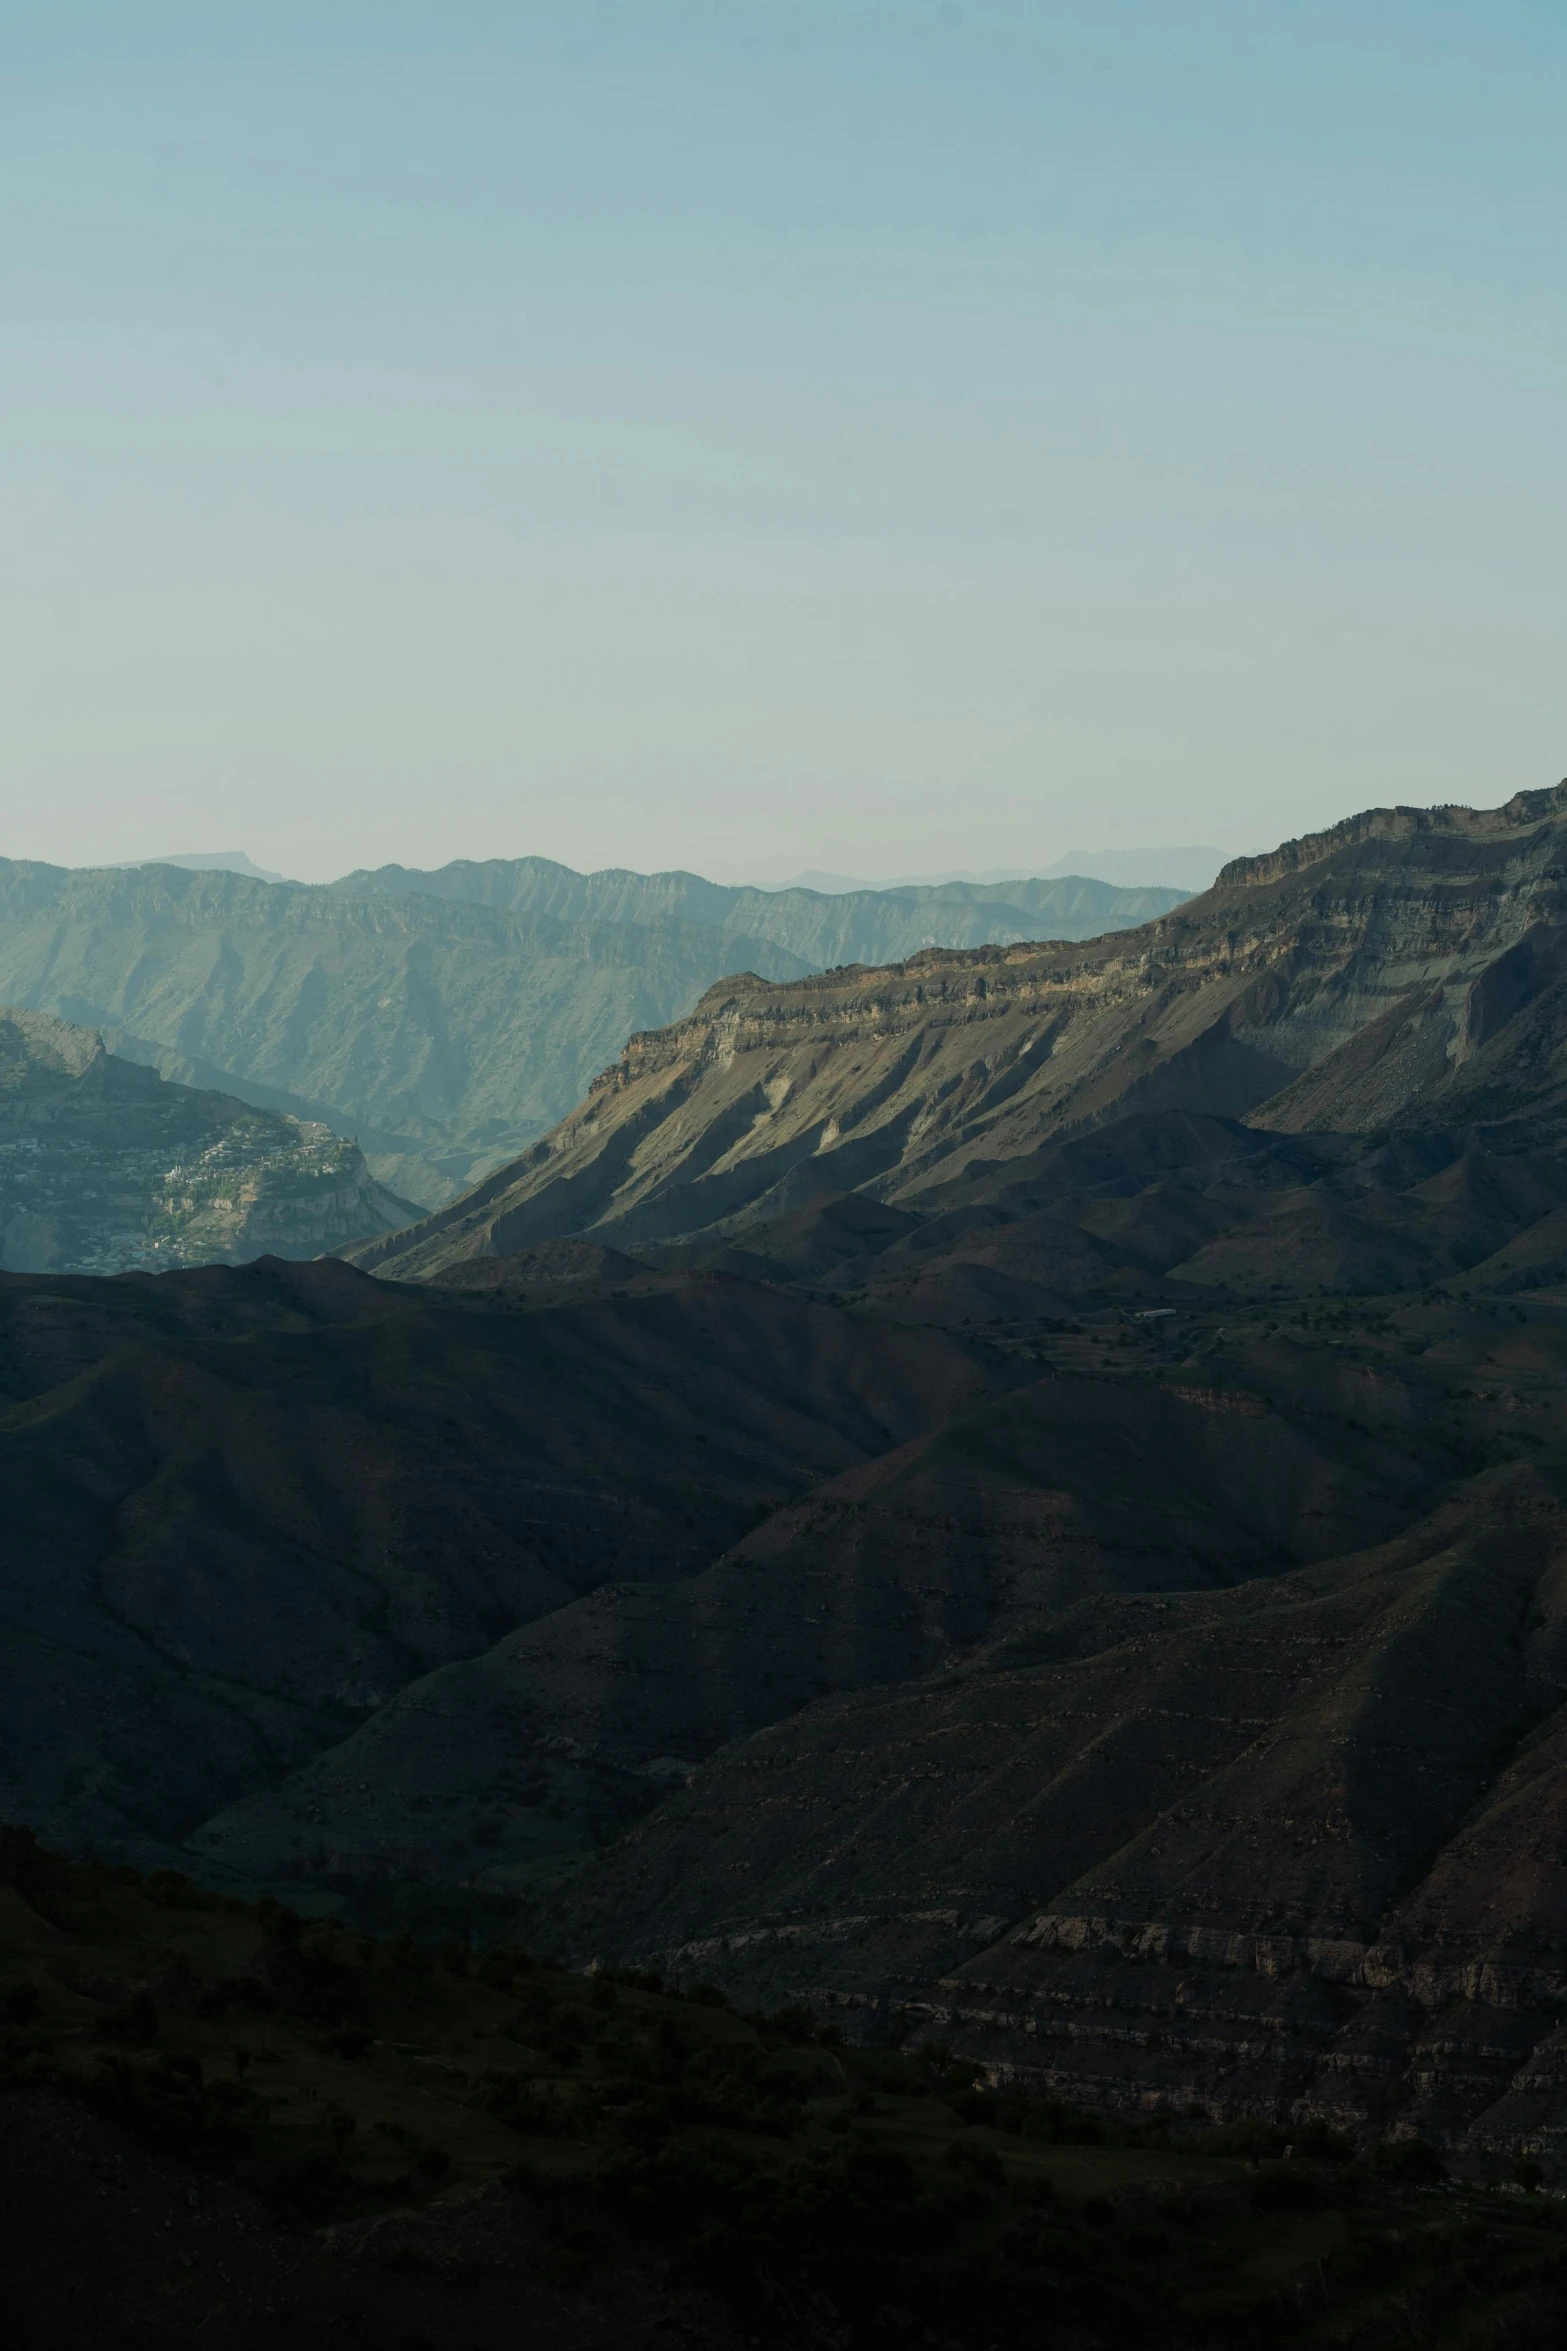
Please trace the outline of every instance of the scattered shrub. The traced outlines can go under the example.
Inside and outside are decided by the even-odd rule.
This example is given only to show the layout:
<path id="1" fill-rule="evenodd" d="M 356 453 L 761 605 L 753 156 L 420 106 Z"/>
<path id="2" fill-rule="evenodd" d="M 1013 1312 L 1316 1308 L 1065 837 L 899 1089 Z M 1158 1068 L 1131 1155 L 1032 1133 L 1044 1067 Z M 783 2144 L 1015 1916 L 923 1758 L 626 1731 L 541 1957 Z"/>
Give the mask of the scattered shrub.
<path id="1" fill-rule="evenodd" d="M 1372 2167 L 1379 2178 L 1406 2186 L 1437 2185 L 1447 2177 L 1447 2166 L 1439 2151 L 1420 2138 L 1383 2141 L 1373 2150 Z"/>

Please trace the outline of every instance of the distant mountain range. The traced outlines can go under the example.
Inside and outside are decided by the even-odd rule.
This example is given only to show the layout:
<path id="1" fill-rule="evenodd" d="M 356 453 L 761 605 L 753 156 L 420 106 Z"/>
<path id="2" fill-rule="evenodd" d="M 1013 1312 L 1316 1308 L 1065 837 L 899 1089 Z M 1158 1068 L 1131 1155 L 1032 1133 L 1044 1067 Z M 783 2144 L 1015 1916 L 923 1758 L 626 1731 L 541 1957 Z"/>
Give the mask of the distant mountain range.
<path id="1" fill-rule="evenodd" d="M 102 1031 L 115 1054 L 153 1066 L 167 1078 L 323 1124 L 361 1145 L 376 1179 L 422 1205 L 436 1205 L 524 1147 L 566 1112 L 632 1033 L 677 1018 L 719 977 L 744 970 L 778 982 L 836 964 L 895 961 L 928 945 L 1091 935 L 1165 911 L 1179 894 L 1075 881 L 826 895 L 723 888 L 690 874 L 578 873 L 539 859 L 454 864 L 429 874 L 391 866 L 319 887 L 235 872 L 216 857 L 125 868 L 75 869 L 0 860 L 0 998 Z"/>
<path id="2" fill-rule="evenodd" d="M 998 885 L 1034 876 L 1041 878 L 1081 877 L 1128 887 L 1167 887 L 1190 893 L 1208 888 L 1226 859 L 1226 853 L 1213 847 L 1165 847 L 1134 849 L 1073 850 L 1050 865 L 1020 869 L 958 870 L 894 877 L 881 883 L 811 868 L 773 886 L 780 889 L 804 888 L 834 894 L 865 890 L 939 886 L 953 882 Z"/>
<path id="3" fill-rule="evenodd" d="M 1098 880 L 1129 888 L 1168 888 L 1189 893 L 1209 887 L 1227 854 L 1214 848 L 1165 846 L 1140 849 L 1073 850 L 1047 866 L 958 870 L 896 876 L 879 881 L 810 869 L 781 882 L 755 885 L 772 893 L 799 890 L 836 895 L 914 888 L 937 888 L 950 883 L 993 885 L 1043 878 L 1078 878 Z M 275 883 L 288 877 L 255 864 L 244 850 L 116 861 L 118 867 L 164 864 L 191 870 L 228 870 Z"/>
<path id="4" fill-rule="evenodd" d="M 109 870 L 125 870 L 152 865 L 165 865 L 192 871 L 218 871 L 233 872 L 271 883 L 283 883 L 288 877 L 255 864 L 243 850 L 226 852 L 178 854 L 152 858 L 115 861 Z"/>

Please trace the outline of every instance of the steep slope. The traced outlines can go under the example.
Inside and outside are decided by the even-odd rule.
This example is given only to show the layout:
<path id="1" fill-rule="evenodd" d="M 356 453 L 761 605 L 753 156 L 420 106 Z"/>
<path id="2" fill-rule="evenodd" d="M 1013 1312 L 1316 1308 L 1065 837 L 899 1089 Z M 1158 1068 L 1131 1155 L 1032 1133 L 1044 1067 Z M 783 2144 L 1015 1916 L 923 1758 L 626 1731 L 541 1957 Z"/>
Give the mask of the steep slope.
<path id="1" fill-rule="evenodd" d="M 806 893 L 728 892 L 691 877 L 579 876 L 534 862 L 426 876 L 357 876 L 331 889 L 174 865 L 79 871 L 0 860 L 0 998 L 105 1030 L 113 1050 L 186 1084 L 220 1088 L 260 1106 L 323 1122 L 362 1145 L 379 1180 L 422 1202 L 439 1202 L 518 1150 L 564 1114 L 628 1034 L 683 1014 L 720 975 L 741 968 L 784 981 L 841 956 L 845 935 L 833 901 Z M 961 892 L 920 907 L 869 899 L 856 917 L 865 940 L 890 953 L 927 939 L 1013 937 L 1036 922 L 1015 907 Z M 1176 893 L 1122 893 L 1097 884 L 1043 886 L 1053 925 L 1097 929 L 1174 902 Z M 517 878 L 537 867 L 537 887 Z"/>
<path id="2" fill-rule="evenodd" d="M 832 1692 L 896 1685 L 1013 1645 L 1074 1602 L 1116 1591 L 1218 1589 L 1385 1536 L 1426 1511 L 1441 1480 L 1403 1441 L 1377 1442 L 1241 1396 L 1226 1410 L 1203 1394 L 1087 1379 L 1041 1381 L 841 1475 L 775 1512 L 704 1571 L 669 1584 L 612 1584 L 519 1630 L 481 1656 L 414 1682 L 349 1740 L 202 1827 L 194 1849 L 256 1880 L 298 1877 L 301 1852 L 325 1852 L 324 1873 L 339 1887 L 397 1871 L 435 1882 L 457 1875 L 499 1889 L 524 1882 L 543 1854 L 570 1849 L 558 1827 L 541 1834 L 536 1795 L 546 1778 L 557 1799 L 576 1786 L 577 1849 L 589 1852 L 590 1791 L 606 1774 L 635 1773 L 666 1789 L 723 1746 Z M 487 1852 L 471 1854 L 471 1822 L 485 1821 Z"/>
<path id="3" fill-rule="evenodd" d="M 0 860 L 0 997 L 104 1029 L 114 1050 L 183 1083 L 222 1087 L 260 1106 L 323 1122 L 361 1142 L 381 1180 L 423 1199 L 438 1199 L 556 1119 L 628 1029 L 687 1005 L 723 967 L 734 945 L 697 926 L 565 923 L 418 896 L 369 898 L 225 873 L 158 867 L 77 871 Z M 783 950 L 751 942 L 746 960 L 785 978 L 807 967 Z"/>
<path id="4" fill-rule="evenodd" d="M 811 1998 L 875 2028 L 895 2008 L 1007 2077 L 1086 2103 L 1389 2124 L 1481 2155 L 1522 2144 L 1557 2162 L 1567 2146 L 1560 1779 L 1567 1735 L 1567 1324 L 1475 1325 L 1416 1366 L 1280 1342 L 1203 1359 L 1213 1411 L 1238 1434 L 1263 1398 L 1361 1446 L 1391 1446 L 1429 1478 L 1466 1467 L 1436 1508 L 1416 1506 L 1397 1539 L 1205 1589 L 1143 1574 L 1140 1589 L 1078 1582 L 921 1677 L 821 1698 L 719 1751 L 608 1859 L 543 1914 L 574 1948 L 709 1972 L 748 1999 Z M 1138 1502 L 1157 1515 L 1171 1474 L 1147 1451 Z M 830 1581 L 832 1538 L 810 1560 Z"/>
<path id="5" fill-rule="evenodd" d="M 395 1241 L 371 1246 L 357 1261 L 408 1274 L 574 1232 L 626 1246 L 691 1238 L 852 1189 L 919 1210 L 946 1188 L 1114 1118 L 1169 1107 L 1293 1133 L 1487 1125 L 1511 1148 L 1556 1137 L 1567 1114 L 1563 958 L 1567 786 L 1518 795 L 1500 810 L 1378 810 L 1267 857 L 1231 864 L 1211 891 L 1143 928 L 1089 942 L 924 954 L 886 970 L 832 973 L 779 987 L 745 977 L 712 990 L 687 1021 L 631 1041 L 573 1114 L 515 1164 Z"/>
<path id="6" fill-rule="evenodd" d="M 250 1107 L 228 1096 L 167 1083 L 151 1071 L 108 1054 L 98 1034 L 34 1013 L 0 1008 L 0 1266 L 10 1270 L 100 1272 L 252 1258 L 265 1252 L 307 1258 L 348 1241 L 397 1228 L 407 1221 L 411 1206 L 374 1182 L 357 1147 L 321 1128 Z"/>
<path id="7" fill-rule="evenodd" d="M 702 1017 L 644 1039 L 529 1164 L 374 1256 L 430 1278 L 405 1285 L 339 1264 L 79 1286 L 0 1285 L 9 1673 L 0 1701 L 0 1801 L 67 1836 L 376 1919 L 514 1924 L 568 1954 L 715 1977 L 746 1998 L 829 2003 L 861 2040 L 934 2037 L 1006 2081 L 1102 2107 L 1428 2136 L 1492 2166 L 1526 2149 L 1567 2180 L 1562 1770 L 1567 1753 L 1567 1191 L 1559 962 L 1567 787 L 1490 811 L 1381 811 L 1232 870 L 1210 896 L 1128 938 L 939 956 L 791 984 L 732 983 Z"/>
<path id="8" fill-rule="evenodd" d="M 924 1217 L 856 1194 L 834 1195 L 721 1242 L 676 1252 L 682 1261 L 844 1296 L 902 1319 L 997 1326 L 1125 1303 L 1156 1311 L 1292 1292 L 1307 1278 L 1314 1288 L 1355 1296 L 1463 1279 L 1500 1291 L 1540 1288 L 1561 1277 L 1567 1166 L 1557 1151 L 1489 1151 L 1474 1131 L 1380 1137 L 1278 1135 L 1234 1122 L 1170 1111 L 1129 1116 L 1015 1162 L 992 1163 L 933 1194 Z M 460 1278 L 510 1260 L 473 1259 Z M 541 1249 L 594 1248 L 578 1240 L 534 1245 Z"/>

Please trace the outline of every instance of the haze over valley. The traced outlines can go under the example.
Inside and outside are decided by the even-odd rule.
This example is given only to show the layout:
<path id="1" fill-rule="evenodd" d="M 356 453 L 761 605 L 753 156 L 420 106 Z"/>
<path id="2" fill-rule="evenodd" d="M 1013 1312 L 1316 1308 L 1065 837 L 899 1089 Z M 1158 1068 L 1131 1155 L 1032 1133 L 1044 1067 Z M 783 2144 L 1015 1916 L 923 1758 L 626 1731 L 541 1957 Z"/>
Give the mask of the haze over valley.
<path id="1" fill-rule="evenodd" d="M 1542 2055 L 1557 2029 L 1552 1748 L 1567 1699 L 1552 1631 L 1567 1443 L 1567 1177 L 1562 1174 L 1565 784 L 1489 809 L 1378 809 L 1251 860 L 1142 925 L 1087 938 L 918 948 L 893 964 L 725 977 L 673 1024 L 634 1035 L 553 1130 L 456 1199 L 291 1268 L 272 1257 L 121 1285 L 15 1273 L 1 1292 L 13 1409 L 2 1436 L 17 1529 L 4 1604 L 16 1636 L 2 1807 L 49 1838 L 371 1924 L 459 1919 L 484 1934 L 514 1922 L 579 1960 L 706 1975 L 747 2001 L 802 2001 L 874 2036 L 888 2007 L 1002 2078 L 1090 2107 L 1282 2113 L 1362 2134 L 1411 2068 L 1423 2084 L 1403 2127 L 1480 2166 L 1524 2142 L 1551 2159 L 1567 2108 Z M 153 916 L 218 972 L 238 925 L 313 953 L 334 908 L 360 956 L 460 937 L 467 922 L 732 941 L 759 910 L 690 877 L 582 876 L 528 863 L 358 875 L 331 893 L 212 875 L 10 875 L 58 920 L 97 920 L 79 968 Z M 1013 918 L 1019 901 L 961 885 L 939 894 L 772 900 L 819 959 L 869 927 Z M 39 1019 L 14 1033 L 149 1103 L 204 1101 Z"/>
<path id="2" fill-rule="evenodd" d="M 4 422 L 0 460 L 0 2351 L 1559 2351 L 1567 2333 L 1567 572 L 1563 570 L 1567 13 L 1523 0 L 1232 5 L 1218 0 L 601 0 L 587 7 L 70 5 L 0 18 Z"/>
<path id="3" fill-rule="evenodd" d="M 226 1092 L 260 1109 L 322 1126 L 360 1149 L 376 1182 L 417 1205 L 437 1206 L 562 1117 L 632 1033 L 685 1013 L 717 978 L 744 969 L 779 981 L 837 964 L 886 962 L 932 945 L 1007 943 L 1039 934 L 1075 938 L 1145 919 L 1180 901 L 1176 889 L 1115 886 L 1074 877 L 838 894 L 723 888 L 692 874 L 575 873 L 541 859 L 458 861 L 430 874 L 390 867 L 354 873 L 327 888 L 256 878 L 209 863 L 74 870 L 0 860 L 0 999 L 98 1031 L 113 1052 L 183 1086 Z M 306 1253 L 317 1231 L 306 1219 L 295 1236 L 277 1228 L 286 1254 Z"/>

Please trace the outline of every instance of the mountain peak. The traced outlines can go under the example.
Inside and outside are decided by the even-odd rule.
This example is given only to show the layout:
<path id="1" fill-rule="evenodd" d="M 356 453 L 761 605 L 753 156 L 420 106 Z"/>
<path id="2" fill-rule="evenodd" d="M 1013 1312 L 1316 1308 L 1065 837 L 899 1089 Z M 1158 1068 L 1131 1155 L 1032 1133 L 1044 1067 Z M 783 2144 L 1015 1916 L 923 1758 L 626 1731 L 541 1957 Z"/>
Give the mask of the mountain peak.
<path id="1" fill-rule="evenodd" d="M 229 872 L 275 884 L 284 883 L 290 878 L 278 872 L 260 867 L 242 850 L 228 852 L 171 854 L 149 858 L 116 861 L 108 870 L 128 870 L 151 866 L 170 866 L 191 871 Z"/>
<path id="2" fill-rule="evenodd" d="M 1373 840 L 1409 840 L 1420 834 L 1502 838 L 1510 831 L 1541 824 L 1567 811 L 1567 778 L 1555 786 L 1521 791 L 1496 809 L 1475 809 L 1462 804 L 1440 804 L 1426 809 L 1402 804 L 1361 812 L 1325 830 L 1287 841 L 1271 852 L 1234 859 L 1220 869 L 1216 885 L 1252 886 L 1273 882 L 1332 856 L 1337 850 Z"/>

